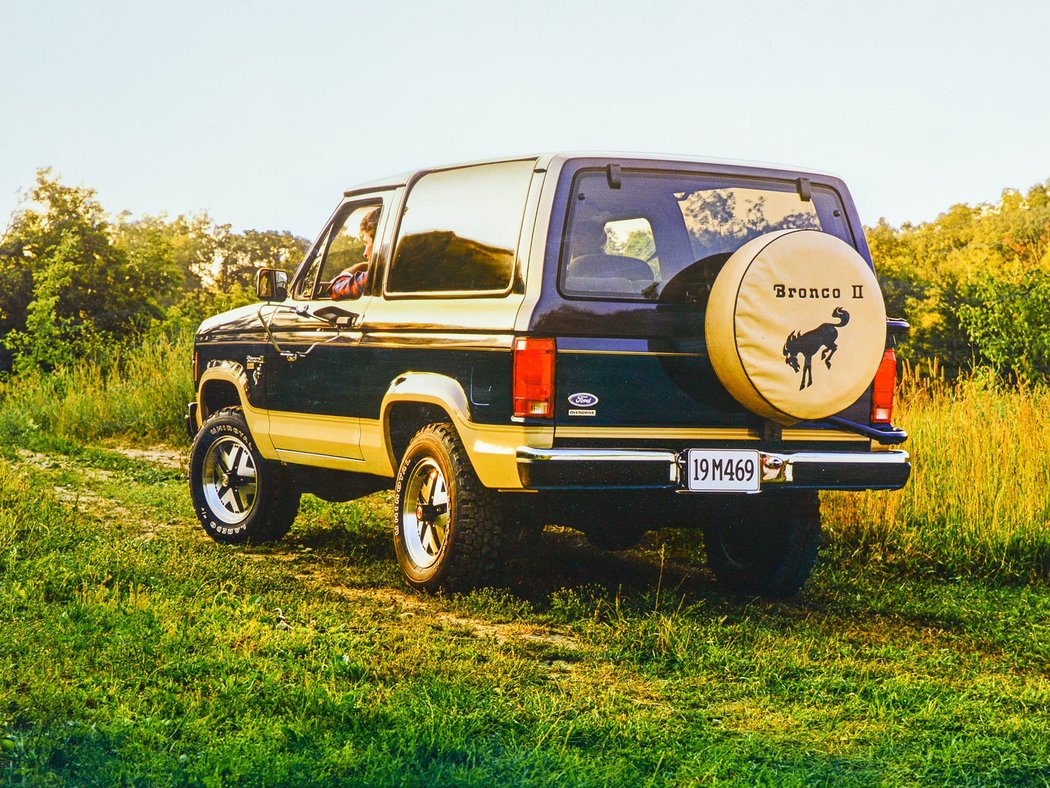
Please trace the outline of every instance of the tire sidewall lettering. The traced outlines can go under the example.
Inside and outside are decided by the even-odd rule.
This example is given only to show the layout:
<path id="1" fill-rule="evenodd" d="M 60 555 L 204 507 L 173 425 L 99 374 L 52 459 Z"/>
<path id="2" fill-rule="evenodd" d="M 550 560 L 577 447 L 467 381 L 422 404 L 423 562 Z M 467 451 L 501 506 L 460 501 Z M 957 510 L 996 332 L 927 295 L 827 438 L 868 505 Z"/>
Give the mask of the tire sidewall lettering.
<path id="1" fill-rule="evenodd" d="M 448 570 L 448 555 L 455 550 L 456 532 L 455 485 L 452 476 L 453 464 L 450 457 L 446 456 L 441 438 L 430 432 L 414 447 L 411 443 L 399 467 L 394 489 L 394 528 L 395 548 L 404 573 L 412 575 L 414 582 L 429 582 L 436 577 L 443 576 Z M 416 566 L 410 558 L 404 544 L 405 534 L 401 524 L 408 503 L 404 498 L 408 480 L 421 461 L 428 458 L 435 462 L 445 478 L 449 497 L 449 526 L 437 561 L 426 569 Z"/>
<path id="2" fill-rule="evenodd" d="M 234 526 L 221 521 L 210 508 L 203 494 L 204 472 L 203 461 L 209 449 L 221 438 L 233 438 L 240 442 L 255 462 L 260 495 L 264 495 L 267 488 L 260 456 L 251 435 L 238 425 L 227 421 L 206 425 L 191 448 L 190 469 L 191 495 L 194 501 L 197 518 L 206 532 L 220 541 L 238 541 L 252 530 L 261 508 L 257 505 L 254 512 L 243 521 Z M 217 418 L 232 418 L 228 413 Z"/>

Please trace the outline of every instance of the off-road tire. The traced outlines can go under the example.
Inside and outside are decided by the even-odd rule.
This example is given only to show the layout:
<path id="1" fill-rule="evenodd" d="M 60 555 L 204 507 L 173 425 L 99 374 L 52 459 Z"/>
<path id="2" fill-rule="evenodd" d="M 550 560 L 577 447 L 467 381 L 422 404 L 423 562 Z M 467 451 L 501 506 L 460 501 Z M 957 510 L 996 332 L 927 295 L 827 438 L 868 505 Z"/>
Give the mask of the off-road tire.
<path id="1" fill-rule="evenodd" d="M 481 484 L 452 425 L 448 423 L 433 423 L 421 429 L 411 440 L 400 464 L 394 488 L 394 543 L 399 566 L 408 584 L 418 590 L 433 592 L 440 590 L 463 591 L 491 582 L 499 563 L 503 524 L 495 494 Z"/>
<path id="2" fill-rule="evenodd" d="M 190 488 L 195 511 L 205 531 L 215 540 L 225 544 L 260 543 L 278 540 L 287 534 L 298 512 L 300 494 L 286 469 L 278 463 L 266 460 L 258 450 L 240 408 L 225 408 L 210 416 L 196 436 L 191 447 L 189 466 Z"/>
<path id="3" fill-rule="evenodd" d="M 817 491 L 766 493 L 742 501 L 738 506 L 727 507 L 706 523 L 703 530 L 708 562 L 720 586 L 729 591 L 775 598 L 787 598 L 798 592 L 809 577 L 815 564 L 821 540 L 819 502 Z"/>

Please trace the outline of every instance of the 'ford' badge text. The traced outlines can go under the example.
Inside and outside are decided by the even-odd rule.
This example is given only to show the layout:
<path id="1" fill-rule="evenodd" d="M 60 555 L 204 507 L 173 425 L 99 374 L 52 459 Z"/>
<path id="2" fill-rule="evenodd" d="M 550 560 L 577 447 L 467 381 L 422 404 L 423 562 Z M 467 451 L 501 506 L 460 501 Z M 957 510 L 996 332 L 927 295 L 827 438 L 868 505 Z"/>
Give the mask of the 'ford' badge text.
<path id="1" fill-rule="evenodd" d="M 568 398 L 569 403 L 578 407 L 590 407 L 595 405 L 599 402 L 598 397 L 590 393 L 583 392 L 571 394 Z"/>

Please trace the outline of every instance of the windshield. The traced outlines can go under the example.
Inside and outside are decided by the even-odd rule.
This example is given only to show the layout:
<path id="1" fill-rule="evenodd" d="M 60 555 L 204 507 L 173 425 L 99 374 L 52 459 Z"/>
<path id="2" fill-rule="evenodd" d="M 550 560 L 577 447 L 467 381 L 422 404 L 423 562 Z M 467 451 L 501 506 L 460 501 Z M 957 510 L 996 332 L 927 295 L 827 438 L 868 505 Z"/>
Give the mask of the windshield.
<path id="1" fill-rule="evenodd" d="M 695 303 L 706 299 L 706 294 L 723 264 L 736 249 L 760 235 L 783 229 L 811 229 L 825 231 L 853 244 L 838 195 L 830 188 L 813 185 L 810 200 L 802 200 L 795 181 L 635 171 L 623 171 L 619 189 L 610 187 L 605 169 L 583 171 L 575 178 L 570 221 L 562 245 L 560 289 L 567 295 L 628 300 L 652 300 Z"/>

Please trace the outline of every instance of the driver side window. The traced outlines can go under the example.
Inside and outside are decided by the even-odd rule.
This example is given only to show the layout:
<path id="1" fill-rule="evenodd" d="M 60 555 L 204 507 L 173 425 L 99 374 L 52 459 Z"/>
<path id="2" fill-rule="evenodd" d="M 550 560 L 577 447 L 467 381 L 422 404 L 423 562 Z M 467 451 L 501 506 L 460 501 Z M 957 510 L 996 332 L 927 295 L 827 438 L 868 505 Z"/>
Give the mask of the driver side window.
<path id="1" fill-rule="evenodd" d="M 372 264 L 374 240 L 382 207 L 381 203 L 353 203 L 346 206 L 335 219 L 318 246 L 316 256 L 297 286 L 294 296 L 301 299 L 331 299 L 330 289 L 333 282 L 340 274 L 347 272 L 367 272 Z"/>

